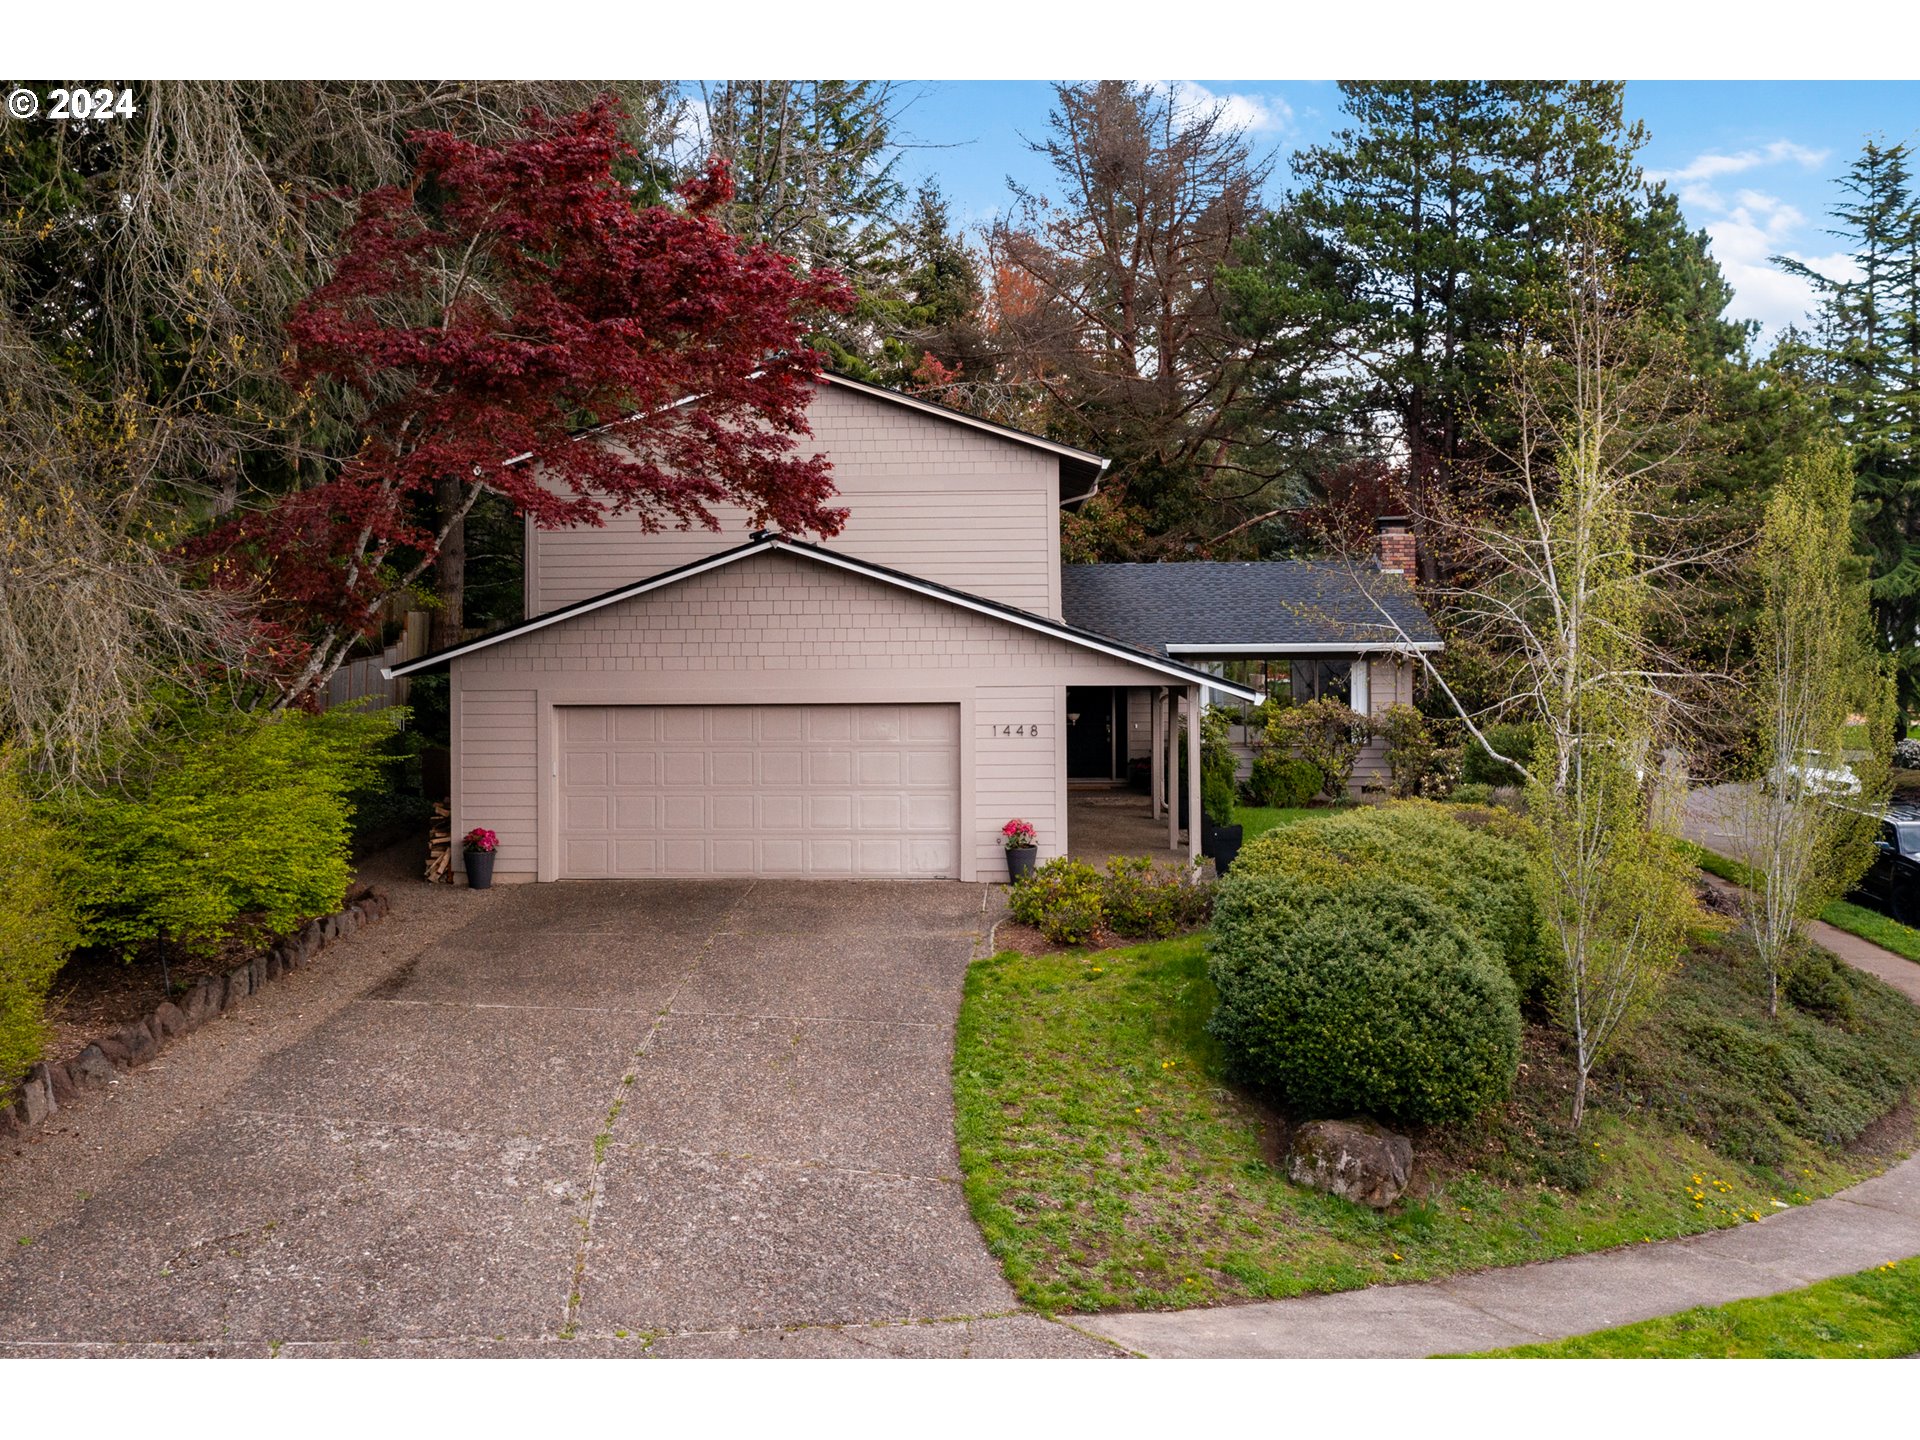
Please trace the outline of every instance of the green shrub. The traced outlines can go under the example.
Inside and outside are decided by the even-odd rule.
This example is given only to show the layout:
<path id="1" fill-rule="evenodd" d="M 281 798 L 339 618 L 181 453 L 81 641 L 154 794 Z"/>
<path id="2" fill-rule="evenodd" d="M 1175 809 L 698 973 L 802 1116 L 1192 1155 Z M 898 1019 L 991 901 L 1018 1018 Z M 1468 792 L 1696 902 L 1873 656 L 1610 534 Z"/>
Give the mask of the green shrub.
<path id="1" fill-rule="evenodd" d="M 1461 778 L 1467 783 L 1487 785 L 1491 787 L 1516 786 L 1523 783 L 1523 777 L 1512 767 L 1493 760 L 1479 743 L 1469 738 L 1464 748 Z M 1533 724 L 1499 723 L 1484 728 L 1483 733 L 1495 750 L 1524 765 L 1531 765 L 1534 751 L 1539 739 L 1539 728 Z"/>
<path id="2" fill-rule="evenodd" d="M 1494 786 L 1481 782 L 1464 782 L 1455 786 L 1446 799 L 1447 803 L 1461 805 L 1490 806 L 1494 798 Z"/>
<path id="3" fill-rule="evenodd" d="M 1063 855 L 1039 864 L 1032 874 L 1015 883 L 1009 896 L 1012 918 L 1039 930 L 1057 944 L 1080 945 L 1091 939 L 1105 919 L 1102 903 L 1102 877 L 1092 866 Z"/>
<path id="4" fill-rule="evenodd" d="M 1265 744 L 1270 750 L 1291 755 L 1314 764 L 1323 775 L 1326 789 L 1336 798 L 1346 795 L 1348 782 L 1360 751 L 1371 734 L 1367 719 L 1335 699 L 1322 698 L 1297 706 L 1270 709 Z"/>
<path id="5" fill-rule="evenodd" d="M 1505 963 L 1523 1001 L 1535 1004 L 1545 1000 L 1552 971 L 1525 849 L 1511 836 L 1461 823 L 1462 813 L 1430 802 L 1410 801 L 1319 816 L 1270 831 L 1245 844 L 1235 864 L 1235 874 L 1268 874 L 1327 889 L 1368 888 L 1391 881 L 1412 885 L 1455 912 Z M 1525 823 L 1509 815 L 1513 831 Z"/>
<path id="6" fill-rule="evenodd" d="M 1201 802 L 1203 817 L 1208 824 L 1224 826 L 1232 824 L 1232 813 L 1236 797 L 1236 759 L 1230 743 L 1229 722 L 1226 711 L 1218 706 L 1206 708 L 1201 717 Z"/>
<path id="7" fill-rule="evenodd" d="M 54 978 L 78 939 L 63 882 L 71 860 L 61 835 L 33 815 L 12 756 L 0 749 L 0 1107 L 11 1102 L 11 1088 L 19 1075 L 39 1058 L 43 1038 L 45 1000 Z"/>
<path id="8" fill-rule="evenodd" d="M 210 951 L 230 934 L 285 933 L 307 918 L 338 909 L 349 881 L 350 795 L 366 781 L 392 720 L 343 708 L 316 715 L 286 713 L 263 715 L 181 708 L 151 743 L 144 762 L 115 789 L 65 802 L 58 813 L 78 852 L 75 893 L 84 942 L 129 956 L 162 931 L 188 951 Z"/>
<path id="9" fill-rule="evenodd" d="M 1397 798 L 1438 798 L 1448 792 L 1456 783 L 1463 760 L 1459 748 L 1437 743 L 1429 719 L 1411 706 L 1395 703 L 1375 725 L 1375 733 L 1386 743 L 1385 758 L 1390 777 L 1390 792 Z"/>
<path id="10" fill-rule="evenodd" d="M 1788 1002 L 1797 1009 L 1835 1024 L 1846 1026 L 1856 1019 L 1856 1009 L 1852 991 L 1834 958 L 1825 950 L 1809 947 L 1787 967 L 1783 989 Z"/>
<path id="11" fill-rule="evenodd" d="M 1210 1028 L 1235 1079 L 1272 1091 L 1301 1118 L 1363 1114 L 1403 1124 L 1442 1124 L 1466 1120 L 1509 1096 L 1517 1072 L 1521 1025 L 1515 989 L 1496 956 L 1454 913 L 1411 886 L 1388 882 L 1330 893 L 1274 875 L 1234 875 L 1218 887 L 1211 969 L 1220 999 Z"/>
<path id="12" fill-rule="evenodd" d="M 1255 806 L 1277 808 L 1302 808 L 1318 796 L 1325 786 L 1325 777 L 1318 767 L 1307 761 L 1270 751 L 1255 758 L 1249 783 L 1249 799 Z"/>
<path id="13" fill-rule="evenodd" d="M 1105 922 L 1118 935 L 1135 938 L 1165 938 L 1204 922 L 1210 909 L 1212 885 L 1194 881 L 1183 868 L 1157 865 L 1146 857 L 1113 856 L 1109 858 L 1101 887 L 1100 903 Z"/>

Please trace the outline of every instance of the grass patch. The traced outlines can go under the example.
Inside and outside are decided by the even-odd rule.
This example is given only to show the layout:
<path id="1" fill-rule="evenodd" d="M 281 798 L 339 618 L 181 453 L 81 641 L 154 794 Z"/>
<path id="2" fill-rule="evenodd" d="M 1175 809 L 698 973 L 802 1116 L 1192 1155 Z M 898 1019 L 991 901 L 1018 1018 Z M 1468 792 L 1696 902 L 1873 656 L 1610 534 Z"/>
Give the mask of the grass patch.
<path id="1" fill-rule="evenodd" d="M 1870 909 L 1845 901 L 1836 901 L 1822 910 L 1820 918 L 1832 926 L 1894 952 L 1911 961 L 1920 962 L 1920 931 Z"/>
<path id="2" fill-rule="evenodd" d="M 1690 1310 L 1679 1314 L 1551 1343 L 1487 1352 L 1493 1356 L 1537 1358 L 1895 1358 L 1920 1353 L 1920 1260 L 1909 1259 L 1779 1295 Z"/>
<path id="3" fill-rule="evenodd" d="M 1243 843 L 1249 842 L 1259 835 L 1278 827 L 1292 824 L 1319 814 L 1331 813 L 1330 811 L 1307 808 L 1236 806 L 1233 813 L 1233 821 L 1243 827 Z"/>
<path id="4" fill-rule="evenodd" d="M 1218 1078 L 1218 1057 L 1204 1026 L 1215 1002 L 1201 935 L 1097 954 L 998 955 L 971 967 L 959 1023 L 954 1072 L 964 1192 L 1020 1299 L 1046 1312 L 1175 1307 L 1348 1289 L 1656 1240 L 1742 1223 L 1843 1187 L 1883 1168 L 1882 1160 L 1845 1151 L 1920 1078 L 1920 1032 L 1910 1005 L 1886 987 L 1852 973 L 1858 1035 L 1798 1014 L 1768 1022 L 1757 964 L 1731 938 L 1709 935 L 1673 980 L 1660 1015 L 1592 1096 L 1588 1124 L 1575 1136 L 1564 1129 L 1570 1071 L 1549 1031 L 1530 1028 L 1521 1094 L 1471 1130 L 1416 1134 L 1416 1184 L 1396 1208 L 1382 1214 L 1289 1184 L 1274 1163 L 1285 1121 Z"/>
<path id="5" fill-rule="evenodd" d="M 1868 941 L 1912 961 L 1920 963 L 1920 931 L 1863 906 L 1842 900 L 1831 903 L 1820 912 L 1819 918 L 1835 928 Z M 1688 854 L 1701 869 L 1731 883 L 1745 887 L 1752 886 L 1752 873 L 1748 866 L 1689 842 L 1681 842 Z"/>

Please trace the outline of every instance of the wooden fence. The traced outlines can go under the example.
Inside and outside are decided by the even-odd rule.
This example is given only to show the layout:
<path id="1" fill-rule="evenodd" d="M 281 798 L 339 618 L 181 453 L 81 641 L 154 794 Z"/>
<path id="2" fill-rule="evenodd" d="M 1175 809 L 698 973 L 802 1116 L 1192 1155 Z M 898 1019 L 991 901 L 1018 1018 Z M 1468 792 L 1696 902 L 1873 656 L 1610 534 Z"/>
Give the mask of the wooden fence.
<path id="1" fill-rule="evenodd" d="M 320 703 L 322 710 L 365 698 L 368 710 L 406 704 L 410 683 L 407 678 L 384 679 L 381 673 L 383 668 L 399 664 L 426 654 L 429 617 L 424 611 L 406 614 L 403 633 L 398 640 L 377 655 L 360 658 L 341 666 L 331 679 Z"/>

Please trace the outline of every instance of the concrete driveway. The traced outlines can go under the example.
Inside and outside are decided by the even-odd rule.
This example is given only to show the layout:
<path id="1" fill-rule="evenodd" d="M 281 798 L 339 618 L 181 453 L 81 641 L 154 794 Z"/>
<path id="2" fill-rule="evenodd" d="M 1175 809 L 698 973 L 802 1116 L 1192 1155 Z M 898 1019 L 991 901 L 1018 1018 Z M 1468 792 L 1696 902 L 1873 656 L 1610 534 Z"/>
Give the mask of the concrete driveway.
<path id="1" fill-rule="evenodd" d="M 283 1046 L 229 1058 L 219 1097 L 195 1120 L 52 1213 L 0 1259 L 0 1353 L 548 1354 L 617 1355 L 1093 1354 L 1104 1348 L 1071 1330 L 1022 1314 L 970 1219 L 958 1185 L 950 1087 L 952 1028 L 966 965 L 985 939 L 993 891 L 976 885 L 743 882 L 562 883 L 478 895 L 474 917 L 384 969 Z M 178 1046 L 253 1044 L 221 1022 Z M 80 1158 L 64 1174 L 42 1162 L 36 1188 L 87 1178 Z M 138 1107 L 170 1105 L 165 1076 L 143 1081 Z"/>

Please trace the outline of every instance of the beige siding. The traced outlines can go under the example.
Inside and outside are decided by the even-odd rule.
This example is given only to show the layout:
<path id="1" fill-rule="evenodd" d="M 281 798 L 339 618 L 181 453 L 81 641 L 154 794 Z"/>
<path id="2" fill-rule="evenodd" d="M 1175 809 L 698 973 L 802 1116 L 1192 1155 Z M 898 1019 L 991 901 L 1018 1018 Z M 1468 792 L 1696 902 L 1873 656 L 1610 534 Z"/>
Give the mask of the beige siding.
<path id="1" fill-rule="evenodd" d="M 819 389 L 809 411 L 814 437 L 800 442 L 801 452 L 826 454 L 849 522 L 825 545 L 870 561 L 1057 619 L 1060 615 L 1057 456 L 843 388 Z M 730 507 L 715 514 L 723 528 L 645 532 L 634 518 L 610 520 L 607 526 L 528 532 L 527 614 L 537 615 L 740 544 L 751 531 L 746 512 Z"/>
<path id="2" fill-rule="evenodd" d="M 1413 670 L 1411 664 L 1390 659 L 1375 659 L 1367 662 L 1369 670 L 1369 716 L 1382 717 L 1394 704 L 1413 704 Z M 1357 759 L 1349 788 L 1352 794 L 1384 793 L 1390 785 L 1390 774 L 1386 761 L 1386 744 L 1377 738 L 1367 742 Z"/>
<path id="3" fill-rule="evenodd" d="M 511 815 L 512 843 L 499 864 L 501 878 L 532 878 L 536 856 L 528 841 L 539 830 L 538 870 L 550 878 L 558 872 L 553 711 L 567 705 L 688 705 L 951 704 L 960 706 L 960 855 L 963 877 L 1005 875 L 998 853 L 998 828 L 1016 815 L 1040 826 L 1044 856 L 1064 849 L 1064 691 L 1067 684 L 1140 685 L 1153 673 L 1018 626 L 791 555 L 774 551 L 498 644 L 452 662 L 464 742 L 467 716 L 486 714 L 490 747 L 461 755 L 461 822 L 505 830 L 494 817 Z"/>
<path id="4" fill-rule="evenodd" d="M 1050 686 L 987 686 L 978 692 L 975 705 L 976 799 L 982 822 L 977 826 L 975 862 L 983 876 L 990 879 L 996 867 L 1004 872 L 1000 831 L 1009 819 L 1023 818 L 1036 827 L 1039 860 L 1065 853 L 1064 812 L 1065 776 L 1064 731 L 1057 716 L 1063 698 Z"/>
<path id="5" fill-rule="evenodd" d="M 527 688 L 467 690 L 457 696 L 456 771 L 454 778 L 453 833 L 458 838 L 476 825 L 496 830 L 502 842 L 496 856 L 496 870 L 504 875 L 532 874 L 536 863 L 536 691 Z"/>

